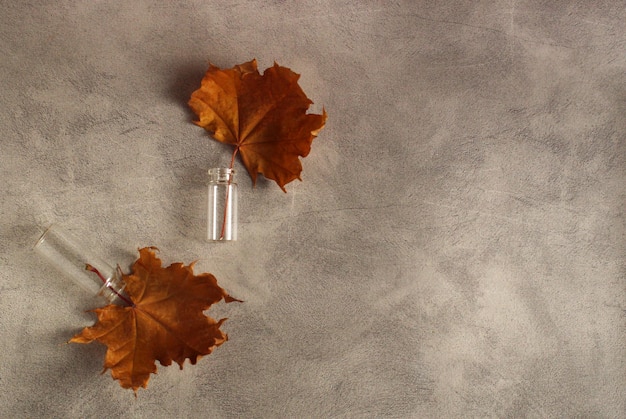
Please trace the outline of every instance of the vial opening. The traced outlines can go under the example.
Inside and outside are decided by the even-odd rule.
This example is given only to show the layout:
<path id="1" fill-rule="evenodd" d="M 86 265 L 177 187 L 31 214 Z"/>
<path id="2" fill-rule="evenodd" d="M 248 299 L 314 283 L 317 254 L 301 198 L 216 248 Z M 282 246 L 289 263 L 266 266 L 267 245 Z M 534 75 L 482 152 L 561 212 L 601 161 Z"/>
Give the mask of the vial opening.
<path id="1" fill-rule="evenodd" d="M 235 173 L 235 169 L 225 168 L 212 168 L 208 170 L 209 178 L 210 182 L 229 182 L 227 181 L 233 182 Z"/>

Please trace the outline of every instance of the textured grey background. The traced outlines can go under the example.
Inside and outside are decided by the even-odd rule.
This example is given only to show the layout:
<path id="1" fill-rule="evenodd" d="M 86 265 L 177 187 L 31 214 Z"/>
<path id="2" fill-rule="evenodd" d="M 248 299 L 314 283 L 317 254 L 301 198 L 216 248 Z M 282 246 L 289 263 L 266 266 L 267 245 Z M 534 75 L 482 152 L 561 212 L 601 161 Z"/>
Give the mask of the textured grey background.
<path id="1" fill-rule="evenodd" d="M 0 7 L 0 119 L 1 135 L 0 272 L 0 418 L 44 417 L 215 418 L 371 417 L 624 417 L 626 376 L 625 203 L 626 159 L 626 4 L 622 1 L 189 1 L 4 1 Z M 137 398 L 101 372 L 103 345 L 64 345 L 64 341 L 95 319 L 86 311 L 95 302 L 33 255 L 31 248 L 44 224 L 57 221 L 81 236 L 111 262 L 128 267 L 140 246 L 157 245 L 165 262 L 198 260 L 196 270 L 214 272 L 223 287 L 247 302 L 217 307 L 214 315 L 230 317 L 224 326 L 231 339 L 195 366 L 161 368 Z M 257 57 L 261 70 L 277 62 L 301 74 L 301 86 L 314 102 L 313 113 L 326 107 L 330 118 L 304 162 L 303 181 L 287 185 L 288 194 L 264 179 L 254 189 L 246 174 L 240 175 L 240 242 L 214 245 L 203 242 L 206 169 L 229 162 L 230 151 L 193 124 L 186 102 L 209 64 L 230 67 Z"/>

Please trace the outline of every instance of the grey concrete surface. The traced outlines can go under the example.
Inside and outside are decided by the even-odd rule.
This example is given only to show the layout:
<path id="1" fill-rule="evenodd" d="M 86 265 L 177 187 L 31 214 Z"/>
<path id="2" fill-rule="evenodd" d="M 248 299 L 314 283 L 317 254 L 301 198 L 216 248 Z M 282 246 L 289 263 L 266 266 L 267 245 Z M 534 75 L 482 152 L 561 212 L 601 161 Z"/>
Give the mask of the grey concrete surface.
<path id="1" fill-rule="evenodd" d="M 622 1 L 213 1 L 2 1 L 0 4 L 0 173 L 0 328 L 0 418 L 286 418 L 625 417 L 626 359 L 625 195 L 626 167 L 626 3 Z M 231 339 L 196 365 L 161 367 L 137 398 L 101 371 L 105 349 L 100 345 L 64 345 L 80 328 L 92 324 L 95 301 L 35 256 L 31 249 L 43 226 L 54 221 L 81 236 L 106 259 L 127 269 L 141 246 L 157 245 L 164 263 L 197 261 L 196 271 L 214 273 L 223 287 L 246 303 L 217 306 L 213 316 L 229 318 L 223 327 Z M 254 189 L 240 162 L 240 241 L 214 244 L 203 242 L 207 168 L 229 164 L 230 151 L 193 124 L 186 102 L 210 63 L 227 68 L 256 57 L 262 70 L 277 62 L 301 74 L 300 85 L 315 103 L 311 111 L 328 110 L 329 120 L 303 164 L 302 182 L 289 183 L 286 193 L 262 178 Z"/>

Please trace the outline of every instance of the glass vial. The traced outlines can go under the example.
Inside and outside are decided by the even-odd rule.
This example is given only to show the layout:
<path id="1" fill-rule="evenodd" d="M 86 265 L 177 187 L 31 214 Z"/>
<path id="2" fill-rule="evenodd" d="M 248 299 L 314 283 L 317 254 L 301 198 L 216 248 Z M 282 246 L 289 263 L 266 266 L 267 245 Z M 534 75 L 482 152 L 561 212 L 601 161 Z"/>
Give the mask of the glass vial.
<path id="1" fill-rule="evenodd" d="M 228 168 L 213 168 L 208 171 L 209 176 L 208 195 L 208 214 L 207 241 L 232 241 L 237 239 L 237 185 L 234 180 L 235 170 Z"/>
<path id="2" fill-rule="evenodd" d="M 101 297 L 109 303 L 124 305 L 128 300 L 123 294 L 124 283 L 118 270 L 108 264 L 91 252 L 89 248 L 80 243 L 80 241 L 58 225 L 54 224 L 45 231 L 34 246 L 34 250 L 83 289 L 92 294 Z"/>

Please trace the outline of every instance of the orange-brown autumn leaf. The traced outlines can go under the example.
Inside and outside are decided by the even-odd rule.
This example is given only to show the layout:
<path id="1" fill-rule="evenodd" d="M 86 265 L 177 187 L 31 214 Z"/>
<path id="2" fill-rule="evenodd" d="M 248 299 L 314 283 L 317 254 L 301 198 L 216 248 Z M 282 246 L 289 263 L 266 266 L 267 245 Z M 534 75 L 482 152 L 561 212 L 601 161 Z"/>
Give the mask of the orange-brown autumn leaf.
<path id="1" fill-rule="evenodd" d="M 131 388 L 136 392 L 139 387 L 146 387 L 151 373 L 156 373 L 155 360 L 166 366 L 176 361 L 182 370 L 186 358 L 194 365 L 200 357 L 211 353 L 213 349 L 227 340 L 227 335 L 219 329 L 225 318 L 218 321 L 204 315 L 203 311 L 223 299 L 227 302 L 238 301 L 217 285 L 216 277 L 207 273 L 193 275 L 193 264 L 186 266 L 181 263 L 175 263 L 163 268 L 152 247 L 139 250 L 140 257 L 133 265 L 131 274 L 122 276 L 126 285 L 125 292 L 133 305 L 124 307 L 113 304 L 93 310 L 99 319 L 94 326 L 85 328 L 69 341 L 75 343 L 89 343 L 96 340 L 107 346 L 103 372 L 111 368 L 111 375 L 125 388 Z"/>
<path id="2" fill-rule="evenodd" d="M 324 126 L 327 116 L 325 111 L 321 114 L 307 114 L 308 107 L 313 103 L 304 93 L 298 84 L 299 75 L 287 68 L 275 64 L 261 75 L 258 71 L 255 60 L 224 70 L 211 65 L 201 83 L 201 87 L 190 96 L 189 105 L 199 119 L 195 123 L 209 131 L 216 140 L 235 146 L 231 161 L 231 169 L 236 155 L 240 153 L 242 161 L 255 184 L 258 172 L 275 181 L 285 191 L 284 185 L 296 179 L 300 179 L 302 168 L 299 156 L 306 157 L 310 151 L 312 141 Z"/>

